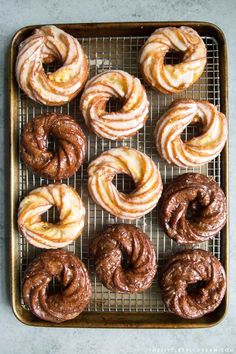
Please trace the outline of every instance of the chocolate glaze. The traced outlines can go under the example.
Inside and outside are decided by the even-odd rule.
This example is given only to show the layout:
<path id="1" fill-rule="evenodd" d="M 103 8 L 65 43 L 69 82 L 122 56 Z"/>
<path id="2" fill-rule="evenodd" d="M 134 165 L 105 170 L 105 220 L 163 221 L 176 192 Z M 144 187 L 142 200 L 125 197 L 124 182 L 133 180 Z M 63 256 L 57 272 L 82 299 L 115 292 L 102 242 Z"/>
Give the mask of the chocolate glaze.
<path id="1" fill-rule="evenodd" d="M 135 226 L 126 224 L 121 224 L 119 225 L 109 226 L 103 233 L 95 238 L 92 244 L 92 253 L 95 258 L 96 273 L 98 277 L 106 287 L 112 291 L 123 293 L 132 293 L 141 292 L 150 287 L 157 270 L 156 259 L 154 248 L 148 236 Z M 126 258 L 126 267 L 124 267 L 124 258 Z"/>
<path id="2" fill-rule="evenodd" d="M 63 250 L 51 250 L 41 254 L 36 257 L 26 270 L 23 287 L 23 295 L 25 303 L 35 315 L 41 319 L 56 323 L 60 323 L 64 321 L 72 319 L 78 316 L 84 309 L 87 305 L 91 296 L 92 290 L 88 274 L 84 264 L 77 257 L 71 253 Z M 61 291 L 54 294 L 48 294 L 48 286 L 54 277 L 61 285 Z"/>
<path id="3" fill-rule="evenodd" d="M 164 192 L 161 210 L 161 216 L 165 231 L 169 237 L 181 244 L 189 244 L 203 242 L 215 236 L 225 225 L 227 216 L 227 207 L 225 195 L 220 187 L 213 179 L 197 173 L 186 173 L 175 179 L 167 188 Z M 191 216 L 187 216 L 190 211 Z"/>
<path id="4" fill-rule="evenodd" d="M 80 167 L 84 160 L 86 151 L 86 138 L 78 123 L 73 118 L 68 115 L 64 115 L 55 113 L 49 113 L 35 118 L 25 126 L 20 147 L 21 152 L 21 156 L 26 165 L 32 169 L 36 173 L 45 178 L 53 179 L 57 180 L 67 178 L 74 174 Z M 57 146 L 55 152 L 49 151 L 47 146 L 49 134 L 56 139 Z"/>
<path id="5" fill-rule="evenodd" d="M 161 273 L 160 284 L 163 294 L 163 299 L 169 310 L 183 318 L 192 319 L 200 318 L 204 315 L 213 311 L 219 306 L 225 294 L 226 286 L 226 281 L 225 272 L 223 267 L 216 257 L 204 250 L 198 249 L 193 250 L 186 250 L 172 256 L 165 265 Z M 199 282 L 204 282 L 200 286 L 193 287 L 191 292 L 188 288 L 190 284 L 195 284 Z"/>

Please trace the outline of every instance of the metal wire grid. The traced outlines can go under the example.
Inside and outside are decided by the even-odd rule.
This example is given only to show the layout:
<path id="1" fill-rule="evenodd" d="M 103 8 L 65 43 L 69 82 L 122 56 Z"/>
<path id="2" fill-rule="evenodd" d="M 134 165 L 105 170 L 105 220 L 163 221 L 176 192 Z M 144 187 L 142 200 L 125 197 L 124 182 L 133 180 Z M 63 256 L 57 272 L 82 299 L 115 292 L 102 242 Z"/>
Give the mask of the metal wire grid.
<path id="1" fill-rule="evenodd" d="M 99 138 L 92 134 L 88 134 L 79 111 L 79 98 L 75 98 L 71 103 L 64 106 L 55 108 L 43 106 L 32 101 L 19 89 L 18 94 L 18 102 L 19 142 L 24 124 L 39 114 L 51 111 L 69 114 L 77 119 L 86 133 L 88 141 L 88 150 L 86 162 L 76 174 L 63 182 L 73 186 L 81 196 L 86 206 L 86 223 L 81 237 L 65 248 L 74 253 L 83 260 L 89 271 L 93 287 L 93 295 L 87 310 L 112 312 L 116 311 L 131 312 L 163 312 L 168 311 L 162 301 L 156 277 L 151 288 L 141 294 L 129 295 L 117 294 L 106 289 L 96 278 L 89 248 L 91 240 L 97 232 L 103 229 L 105 225 L 125 221 L 117 218 L 95 205 L 89 197 L 87 186 L 87 164 L 103 151 L 120 146 L 129 146 L 137 149 L 149 155 L 158 165 L 164 184 L 171 181 L 175 176 L 190 171 L 199 172 L 213 177 L 221 185 L 221 157 L 219 156 L 213 161 L 199 168 L 180 168 L 169 165 L 158 157 L 153 141 L 153 132 L 157 119 L 164 113 L 171 102 L 176 98 L 185 97 L 208 100 L 220 108 L 220 87 L 218 42 L 212 37 L 202 37 L 207 47 L 207 65 L 203 74 L 197 83 L 181 94 L 173 95 L 160 95 L 145 85 L 150 103 L 150 116 L 145 126 L 133 137 L 123 141 L 115 142 Z M 88 56 L 90 69 L 90 77 L 108 69 L 122 69 L 142 79 L 138 69 L 137 60 L 139 50 L 147 38 L 143 37 L 103 37 L 99 38 L 79 38 Z M 150 213 L 133 223 L 149 235 L 152 240 L 157 253 L 158 265 L 161 266 L 168 255 L 182 248 L 166 236 L 159 224 L 158 209 L 156 208 Z M 39 186 L 54 182 L 34 175 L 22 163 L 19 156 L 19 201 L 33 189 Z M 27 266 L 41 250 L 29 245 L 23 236 L 19 234 L 20 274 L 20 291 L 21 303 L 24 308 L 22 296 L 22 282 L 24 272 Z M 220 234 L 212 240 L 195 246 L 208 250 L 220 260 Z M 125 192 L 130 191 L 132 182 L 125 175 L 118 175 L 114 180 L 115 185 Z M 185 139 L 197 134 L 199 128 L 194 125 L 187 127 L 183 135 Z M 175 63 L 178 59 L 175 53 L 168 53 L 166 60 L 170 63 Z M 53 207 L 46 215 L 47 220 L 54 221 L 56 214 Z M 111 103 L 109 109 L 115 109 L 117 104 Z M 48 70 L 56 69 L 51 66 Z"/>

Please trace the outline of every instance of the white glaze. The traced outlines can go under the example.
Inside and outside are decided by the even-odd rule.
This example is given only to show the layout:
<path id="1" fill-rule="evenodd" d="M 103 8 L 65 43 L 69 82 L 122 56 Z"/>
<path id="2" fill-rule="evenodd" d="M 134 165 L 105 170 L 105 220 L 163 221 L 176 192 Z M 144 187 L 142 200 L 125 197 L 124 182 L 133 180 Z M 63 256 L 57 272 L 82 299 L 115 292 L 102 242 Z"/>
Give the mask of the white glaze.
<path id="1" fill-rule="evenodd" d="M 150 212 L 157 204 L 162 192 L 162 183 L 160 174 L 154 162 L 146 155 L 134 149 L 123 147 L 121 148 L 115 148 L 103 153 L 97 158 L 91 162 L 88 168 L 88 173 L 89 177 L 88 184 L 89 191 L 94 201 L 112 214 L 120 218 L 131 220 L 136 219 Z M 120 193 L 111 181 L 117 173 L 123 173 L 132 177 L 136 185 L 135 190 L 129 194 Z"/>
<path id="2" fill-rule="evenodd" d="M 24 92 L 32 99 L 48 105 L 61 105 L 70 101 L 81 89 L 87 79 L 88 73 L 88 65 L 86 56 L 79 42 L 73 37 L 65 32 L 54 26 L 45 26 L 35 30 L 34 34 L 21 43 L 16 63 L 16 77 L 19 85 Z M 56 60 L 61 62 L 62 66 L 54 72 L 46 74 L 43 67 L 43 63 L 49 63 Z"/>
<path id="3" fill-rule="evenodd" d="M 181 92 L 194 83 L 201 75 L 204 69 L 206 62 L 206 48 L 204 43 L 198 33 L 189 27 L 183 26 L 179 28 L 171 27 L 159 28 L 148 38 L 141 50 L 140 55 L 140 62 L 141 70 L 146 81 L 156 89 L 166 94 Z M 173 51 L 180 51 L 185 53 L 181 63 L 174 65 L 164 65 L 164 58 L 167 52 L 172 50 Z"/>
<path id="4" fill-rule="evenodd" d="M 197 101 L 185 99 L 181 99 L 175 101 L 169 108 L 167 112 L 161 117 L 157 123 L 155 131 L 155 138 L 157 149 L 161 157 L 167 161 L 181 167 L 196 166 L 204 164 L 212 160 L 221 153 L 226 141 L 228 129 L 227 128 L 227 121 L 225 115 L 217 110 L 215 106 L 206 101 Z M 188 125 L 197 121 L 203 125 L 203 133 L 199 136 L 186 141 L 183 141 L 180 136 L 181 134 Z"/>
<path id="5" fill-rule="evenodd" d="M 139 79 L 126 72 L 119 70 L 113 70 L 104 72 L 92 78 L 86 85 L 81 98 L 80 107 L 87 126 L 97 135 L 101 137 L 113 140 L 119 139 L 123 139 L 134 134 L 143 127 L 148 115 L 148 110 L 149 104 L 147 98 L 146 92 Z M 124 103 L 122 108 L 117 112 L 106 112 L 106 103 L 112 98 L 120 99 Z"/>
<path id="6" fill-rule="evenodd" d="M 80 235 L 84 226 L 85 214 L 85 209 L 81 199 L 74 189 L 64 184 L 51 184 L 51 185 L 40 187 L 32 191 L 21 201 L 18 214 L 18 224 L 20 232 L 24 235 L 29 242 L 36 247 L 45 248 L 58 248 L 66 246 Z M 41 221 L 41 215 L 51 208 L 54 205 L 60 210 L 59 223 L 55 224 Z"/>

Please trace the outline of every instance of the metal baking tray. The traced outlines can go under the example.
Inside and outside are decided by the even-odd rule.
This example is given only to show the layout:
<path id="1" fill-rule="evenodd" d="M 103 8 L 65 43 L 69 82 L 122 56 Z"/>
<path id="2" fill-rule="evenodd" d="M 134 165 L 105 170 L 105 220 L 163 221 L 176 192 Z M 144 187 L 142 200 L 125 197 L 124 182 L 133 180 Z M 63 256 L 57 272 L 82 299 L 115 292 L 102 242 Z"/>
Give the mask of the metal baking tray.
<path id="1" fill-rule="evenodd" d="M 91 77 L 107 69 L 122 69 L 142 79 L 138 68 L 137 59 L 139 50 L 149 35 L 157 28 L 167 26 L 177 26 L 186 25 L 196 29 L 203 39 L 207 47 L 207 65 L 201 78 L 192 86 L 181 94 L 165 95 L 153 91 L 149 86 L 145 85 L 150 103 L 150 116 L 145 126 L 133 137 L 123 141 L 115 142 L 99 138 L 87 132 L 79 111 L 79 96 L 70 103 L 61 107 L 49 107 L 33 102 L 19 89 L 15 79 L 15 62 L 19 43 L 31 34 L 39 25 L 22 28 L 15 35 L 11 42 L 10 61 L 10 114 L 11 128 L 10 132 L 11 152 L 11 228 L 10 232 L 11 248 L 11 291 L 13 312 L 22 323 L 34 326 L 55 327 L 102 327 L 145 328 L 188 328 L 207 327 L 217 324 L 225 315 L 227 304 L 227 293 L 219 308 L 212 313 L 198 320 L 186 320 L 169 313 L 162 300 L 157 278 L 159 273 L 150 289 L 141 294 L 127 295 L 110 292 L 96 278 L 89 250 L 90 242 L 96 232 L 102 230 L 105 225 L 124 221 L 118 219 L 94 204 L 89 196 L 87 188 L 87 164 L 103 151 L 120 146 L 131 146 L 147 154 L 158 164 L 164 184 L 171 181 L 173 177 L 188 171 L 200 172 L 209 176 L 213 176 L 227 194 L 228 188 L 228 155 L 226 146 L 220 156 L 211 162 L 199 168 L 180 168 L 169 165 L 158 157 L 153 138 L 153 131 L 157 120 L 175 98 L 186 97 L 207 100 L 214 104 L 228 117 L 227 102 L 227 57 L 225 37 L 221 30 L 213 24 L 201 22 L 138 22 L 132 23 L 65 24 L 56 25 L 76 37 L 80 41 L 88 56 Z M 63 180 L 63 182 L 75 187 L 80 194 L 86 206 L 87 214 L 85 227 L 82 236 L 66 248 L 82 259 L 89 271 L 93 289 L 91 301 L 85 312 L 75 319 L 58 325 L 42 321 L 33 316 L 23 303 L 22 294 L 22 281 L 24 272 L 27 266 L 41 250 L 29 245 L 17 229 L 17 211 L 20 200 L 31 190 L 41 185 L 54 182 L 34 176 L 19 159 L 19 143 L 24 124 L 37 115 L 49 111 L 67 113 L 76 118 L 81 125 L 88 139 L 88 148 L 87 159 L 79 171 L 69 179 Z M 133 223 L 139 227 L 149 235 L 153 242 L 157 253 L 158 265 L 160 268 L 167 257 L 182 248 L 165 235 L 159 223 L 158 207 L 150 213 Z M 193 247 L 200 247 L 213 253 L 223 264 L 228 274 L 228 225 L 212 240 Z M 114 182 L 122 191 L 129 191 L 130 182 L 125 175 L 118 175 Z M 185 132 L 185 137 L 190 137 L 197 133 L 197 126 L 189 126 Z M 173 64 L 176 59 L 176 54 L 169 52 L 166 61 Z M 46 217 L 53 221 L 55 209 L 47 213 Z"/>

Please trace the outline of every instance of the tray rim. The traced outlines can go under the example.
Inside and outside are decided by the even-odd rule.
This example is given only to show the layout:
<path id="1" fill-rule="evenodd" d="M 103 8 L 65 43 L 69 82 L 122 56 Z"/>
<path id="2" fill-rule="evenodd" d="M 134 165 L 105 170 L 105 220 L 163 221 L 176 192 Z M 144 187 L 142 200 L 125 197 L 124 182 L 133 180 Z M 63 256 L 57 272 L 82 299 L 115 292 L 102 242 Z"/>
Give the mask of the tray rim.
<path id="1" fill-rule="evenodd" d="M 14 117 L 16 116 L 16 90 L 17 86 L 15 78 L 15 64 L 16 52 L 19 39 L 27 33 L 38 27 L 43 26 L 43 24 L 38 25 L 31 25 L 22 27 L 13 35 L 10 46 L 9 84 L 10 108 L 10 203 L 10 294 L 13 312 L 16 318 L 25 325 L 41 327 L 66 328 L 176 328 L 207 328 L 212 327 L 218 324 L 225 318 L 228 306 L 229 290 L 229 213 L 228 213 L 226 226 L 223 230 L 224 234 L 224 250 L 224 260 L 223 264 L 226 271 L 227 285 L 226 294 L 224 300 L 218 309 L 212 313 L 197 320 L 184 320 L 170 313 L 145 312 L 141 313 L 129 312 L 125 313 L 119 312 L 84 312 L 74 320 L 69 321 L 59 324 L 55 324 L 38 319 L 22 307 L 19 300 L 17 285 L 18 270 L 17 247 L 16 204 L 15 191 L 19 188 L 14 185 L 17 180 L 14 166 L 17 160 L 15 137 L 16 134 Z M 192 21 L 165 21 L 161 22 L 149 21 L 143 22 L 114 22 L 55 24 L 56 26 L 65 30 L 73 30 L 77 31 L 88 27 L 92 29 L 107 30 L 110 28 L 120 31 L 130 29 L 143 31 L 167 26 L 189 26 L 200 30 L 205 28 L 210 30 L 214 35 L 222 48 L 219 54 L 220 60 L 220 75 L 221 111 L 226 114 L 227 119 L 229 120 L 228 109 L 228 78 L 227 55 L 227 48 L 225 36 L 222 30 L 216 25 L 210 22 Z M 228 149 L 228 140 L 222 153 L 223 159 L 223 184 L 227 200 L 228 211 L 229 209 L 229 200 Z M 100 36 L 96 31 L 96 37 Z M 108 37 L 114 37 L 109 33 Z M 129 37 L 133 34 L 127 33 Z M 93 37 L 90 33 L 87 36 Z"/>

